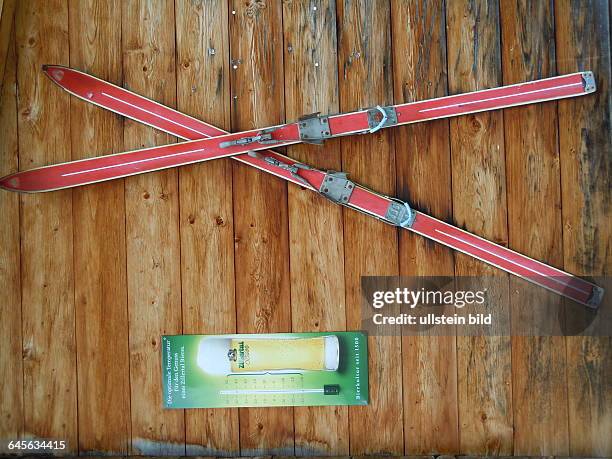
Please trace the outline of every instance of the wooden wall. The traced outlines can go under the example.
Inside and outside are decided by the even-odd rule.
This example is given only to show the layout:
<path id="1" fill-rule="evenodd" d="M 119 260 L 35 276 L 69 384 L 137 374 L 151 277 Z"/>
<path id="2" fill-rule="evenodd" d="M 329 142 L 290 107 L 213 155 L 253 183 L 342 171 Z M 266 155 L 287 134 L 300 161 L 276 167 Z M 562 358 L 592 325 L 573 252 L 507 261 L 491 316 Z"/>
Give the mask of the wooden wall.
<path id="1" fill-rule="evenodd" d="M 0 393 L 0 452 L 8 452 L 4 440 L 36 437 L 67 440 L 66 454 L 167 455 L 417 455 L 422 454 L 612 456 L 612 343 L 610 337 L 370 337 L 370 405 L 366 407 L 310 407 L 265 409 L 167 410 L 161 409 L 160 334 L 353 330 L 360 327 L 360 279 L 362 275 L 443 275 L 485 273 L 501 276 L 509 315 L 526 303 L 505 274 L 433 243 L 332 204 L 310 192 L 227 159 L 67 191 L 21 196 L 0 191 L 0 315 L 0 370 L 4 379 Z M 0 175 L 42 165 L 176 141 L 172 137 L 69 98 L 41 73 L 41 64 L 63 64 L 84 70 L 229 130 L 251 129 L 294 119 L 305 113 L 346 111 L 375 104 L 400 103 L 590 69 L 596 73 L 598 92 L 592 96 L 397 128 L 368 136 L 330 141 L 322 148 L 304 145 L 286 148 L 287 154 L 321 168 L 345 170 L 357 182 L 410 201 L 417 208 L 524 253 L 580 275 L 611 275 L 610 5 L 604 0 L 437 0 L 5 0 L 1 4 L 0 51 L 7 50 L 0 105 Z"/>

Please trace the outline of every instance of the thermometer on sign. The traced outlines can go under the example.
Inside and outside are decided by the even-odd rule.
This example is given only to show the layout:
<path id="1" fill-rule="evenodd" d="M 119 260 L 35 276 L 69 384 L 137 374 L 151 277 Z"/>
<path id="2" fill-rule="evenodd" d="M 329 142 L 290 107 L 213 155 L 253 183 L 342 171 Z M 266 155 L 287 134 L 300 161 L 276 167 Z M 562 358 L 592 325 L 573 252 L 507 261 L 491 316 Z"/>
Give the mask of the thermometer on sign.
<path id="1" fill-rule="evenodd" d="M 289 389 L 239 389 L 221 390 L 220 395 L 246 395 L 269 394 L 301 394 L 320 393 L 326 395 L 338 395 L 340 391 L 340 386 L 335 384 L 331 385 L 324 385 L 323 388 Z"/>

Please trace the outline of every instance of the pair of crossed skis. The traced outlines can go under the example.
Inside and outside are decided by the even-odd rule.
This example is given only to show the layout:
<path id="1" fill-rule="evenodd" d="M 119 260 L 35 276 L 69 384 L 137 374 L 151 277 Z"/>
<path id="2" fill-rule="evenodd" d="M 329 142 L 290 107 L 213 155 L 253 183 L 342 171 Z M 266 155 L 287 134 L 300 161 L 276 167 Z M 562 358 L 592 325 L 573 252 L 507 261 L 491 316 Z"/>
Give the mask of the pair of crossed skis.
<path id="1" fill-rule="evenodd" d="M 43 71 L 63 89 L 83 100 L 186 140 L 180 143 L 85 159 L 18 172 L 0 179 L 0 187 L 10 191 L 39 192 L 69 188 L 167 168 L 225 157 L 229 157 L 311 190 L 336 203 L 367 214 L 392 225 L 409 230 L 478 259 L 587 306 L 597 309 L 603 297 L 603 289 L 583 279 L 530 258 L 412 209 L 407 202 L 372 191 L 352 181 L 342 172 L 319 170 L 270 150 L 269 146 L 284 146 L 303 142 L 321 144 L 327 139 L 348 135 L 373 133 L 388 127 L 589 94 L 597 89 L 592 72 L 582 72 L 480 91 L 391 106 L 378 106 L 338 115 L 308 115 L 294 122 L 262 129 L 229 134 L 223 130 L 85 73 L 61 66 L 44 66 Z"/>

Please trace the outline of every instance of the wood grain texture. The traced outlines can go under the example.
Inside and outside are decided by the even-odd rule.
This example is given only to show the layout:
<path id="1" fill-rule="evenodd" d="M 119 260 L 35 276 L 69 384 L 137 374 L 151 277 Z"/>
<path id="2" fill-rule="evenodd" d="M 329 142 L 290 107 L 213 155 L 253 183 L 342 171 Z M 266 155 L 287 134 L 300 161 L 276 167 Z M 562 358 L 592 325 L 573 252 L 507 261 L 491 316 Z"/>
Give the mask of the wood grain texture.
<path id="1" fill-rule="evenodd" d="M 74 311 L 72 191 L 62 191 L 48 194 L 21 196 L 21 265 L 24 395 L 25 436 L 61 439 L 67 440 L 68 448 L 64 453 L 75 453 L 77 449 L 77 406 Z M 16 33 L 18 68 L 17 77 L 19 91 L 18 104 L 19 168 L 24 169 L 71 160 L 69 126 L 69 97 L 65 94 L 59 94 L 40 70 L 42 65 L 49 62 L 68 65 L 68 10 L 66 1 L 57 0 L 48 3 L 44 11 L 36 1 L 20 1 L 16 13 Z"/>
<path id="2" fill-rule="evenodd" d="M 9 49 L 12 45 L 11 44 L 14 36 L 13 29 L 13 25 L 15 17 L 15 7 L 18 0 L 2 0 L 0 3 L 0 85 L 4 84 L 4 74 L 6 67 L 6 65 L 11 58 L 9 56 Z"/>
<path id="3" fill-rule="evenodd" d="M 344 252 L 341 208 L 309 191 L 296 186 L 288 186 L 288 210 L 290 243 L 289 250 L 291 285 L 292 328 L 294 332 L 344 330 L 346 326 L 344 272 Z M 335 1 L 310 0 L 305 2 L 289 1 L 283 3 L 286 120 L 292 120 L 313 112 L 338 113 L 338 88 L 336 18 Z M 295 407 L 294 412 L 296 455 L 340 455 L 349 453 L 348 407 Z M 324 147 L 308 145 L 288 147 L 287 155 L 321 168 L 339 170 L 341 161 L 340 142 L 327 142 Z"/>
<path id="4" fill-rule="evenodd" d="M 560 173 L 559 166 L 557 104 L 552 102 L 505 110 L 504 115 L 506 163 L 508 191 L 508 235 L 510 248 L 555 266 L 562 267 Z M 512 341 L 513 383 L 514 453 L 524 455 L 568 455 L 568 442 L 567 386 L 565 376 L 565 341 L 563 337 L 551 337 L 513 336 Z M 553 1 L 532 2 L 517 0 L 501 2 L 503 79 L 505 85 L 555 76 L 555 63 Z M 523 281 L 511 279 L 513 320 L 525 323 L 542 323 L 552 314 L 558 314 L 559 301 L 543 290 L 525 289 Z"/>
<path id="5" fill-rule="evenodd" d="M 334 205 L 308 191 L 232 161 L 222 160 L 69 191 L 19 196 L 0 190 L 0 285 L 5 293 L 0 310 L 0 369 L 6 374 L 0 397 L 0 439 L 43 437 L 68 440 L 69 454 L 312 455 L 488 454 L 612 456 L 612 342 L 610 338 L 370 337 L 371 405 L 364 407 L 162 411 L 158 346 L 161 333 L 224 333 L 361 329 L 361 275 L 493 274 L 504 283 L 494 306 L 516 319 L 535 321 L 553 307 L 544 291 L 529 297 L 516 281 L 427 240 Z M 483 1 L 385 0 L 231 0 L 50 0 L 17 1 L 15 55 L 7 58 L 7 83 L 0 94 L 0 173 L 141 146 L 175 142 L 174 138 L 70 99 L 40 72 L 41 63 L 72 65 L 225 128 L 240 129 L 270 125 L 314 111 L 337 112 L 370 105 L 423 99 L 582 70 L 594 70 L 599 88 L 595 94 L 571 100 L 385 130 L 381 133 L 327 142 L 324 147 L 288 147 L 287 154 L 322 168 L 346 170 L 353 180 L 409 201 L 416 208 L 577 274 L 609 277 L 612 259 L 610 247 L 610 6 L 607 0 L 529 2 L 522 0 Z"/>
<path id="6" fill-rule="evenodd" d="M 160 335 L 182 333 L 178 183 L 178 172 L 174 169 L 132 177 L 125 181 L 128 290 L 132 438 L 131 451 L 136 454 L 185 454 L 184 414 L 182 410 L 163 410 L 161 403 Z M 132 90 L 167 105 L 174 106 L 176 97 L 174 15 L 174 1 L 135 0 L 122 3 L 122 32 L 124 84 Z M 170 143 L 176 139 L 133 122 L 125 121 L 124 146 L 128 149 Z"/>
<path id="7" fill-rule="evenodd" d="M 287 187 L 285 183 L 241 164 L 235 164 L 233 176 L 234 184 L 234 215 L 237 331 L 242 333 L 288 332 L 291 328 L 290 287 L 288 254 Z M 231 120 L 233 130 L 242 130 L 278 124 L 284 120 L 284 85 L 282 51 L 282 2 L 255 0 L 245 2 L 233 0 L 230 4 L 231 95 L 232 99 Z M 277 454 L 294 454 L 294 449 L 292 408 L 240 409 L 240 443 L 242 455 Z"/>
<path id="8" fill-rule="evenodd" d="M 559 122 L 562 189 L 564 267 L 572 272 L 589 276 L 609 276 L 612 265 L 611 230 L 609 223 L 612 218 L 610 186 L 610 176 L 612 168 L 612 141 L 610 137 L 611 77 L 610 46 L 610 8 L 606 1 L 577 2 L 573 1 L 557 1 L 555 5 L 557 64 L 561 73 L 592 69 L 596 78 L 597 92 L 587 97 L 559 102 Z M 612 428 L 612 337 L 567 337 L 567 371 L 569 406 L 570 454 L 608 456 L 612 454 L 612 440 L 609 434 Z"/>
<path id="9" fill-rule="evenodd" d="M 14 15 L 16 4 L 16 0 L 1 0 L 0 3 L 0 87 L 4 82 L 3 78 L 7 63 L 10 61 L 9 52 L 13 35 L 12 33 L 14 20 Z"/>
<path id="10" fill-rule="evenodd" d="M 452 119 L 450 125 L 452 161 L 453 210 L 455 223 L 459 226 L 502 245 L 507 245 L 506 196 L 504 156 L 503 115 L 499 111 L 475 114 Z M 512 450 L 512 413 L 510 337 L 489 336 L 461 337 L 457 338 L 458 396 L 460 431 L 460 452 L 467 454 L 510 454 Z M 471 1 L 449 1 L 446 6 L 449 89 L 451 94 L 498 86 L 501 82 L 499 11 L 497 2 Z M 458 253 L 455 257 L 455 273 L 460 276 L 506 275 L 473 259 Z M 494 293 L 493 304 L 502 311 L 507 307 L 508 295 L 507 284 L 488 289 Z"/>
<path id="11" fill-rule="evenodd" d="M 391 67 L 390 2 L 365 2 L 339 1 L 337 5 L 337 19 L 339 50 L 339 77 L 340 111 L 347 111 L 378 104 L 389 104 L 393 99 Z M 397 358 L 401 353 L 401 338 L 397 336 L 376 337 L 371 336 L 368 341 L 370 400 L 368 407 L 349 407 L 350 454 L 403 454 L 403 446 L 401 366 Z M 346 211 L 344 215 L 346 304 L 347 308 L 347 329 L 361 329 L 361 275 L 398 275 L 397 229 L 358 213 Z M 383 193 L 395 194 L 393 135 L 389 130 L 371 135 L 342 140 L 342 168 L 356 181 Z"/>
<path id="12" fill-rule="evenodd" d="M 75 291 L 78 387 L 79 452 L 111 451 L 115 454 L 127 454 L 130 440 L 129 360 L 128 341 L 124 181 L 120 180 L 73 190 Z M 120 3 L 94 0 L 80 1 L 69 2 L 70 34 L 70 61 L 72 66 L 114 82 L 121 82 L 121 46 Z M 122 122 L 118 117 L 86 103 L 75 101 L 71 106 L 71 143 L 73 160 L 123 151 Z"/>
<path id="13" fill-rule="evenodd" d="M 405 453 L 410 454 L 446 453 L 459 451 L 457 400 L 456 338 L 451 336 L 402 337 L 403 371 L 404 407 Z M 445 18 L 443 2 L 426 0 L 392 1 L 393 47 L 393 69 L 395 104 L 438 97 L 447 95 Z M 405 200 L 418 209 L 444 220 L 450 220 L 452 213 L 449 123 L 446 119 L 432 122 L 399 127 L 395 132 L 398 197 Z M 454 276 L 454 264 L 452 251 L 421 236 L 405 231 L 400 231 L 399 246 L 400 276 Z"/>
<path id="14" fill-rule="evenodd" d="M 233 241 L 232 182 L 232 168 L 229 160 L 221 160 L 179 169 L 182 301 L 183 305 L 183 333 L 230 333 L 236 330 Z M 229 126 L 229 75 L 228 4 L 224 1 L 180 1 L 175 3 L 177 42 L 177 109 L 227 130 Z M 238 409 L 204 409 L 185 411 L 187 455 L 236 455 L 239 451 Z"/>
<path id="15" fill-rule="evenodd" d="M 0 241 L 0 284 L 3 290 L 3 300 L 0 304 L 0 347 L 2 354 L 0 361 L 0 372 L 5 378 L 0 391 L 0 454 L 10 453 L 6 441 L 20 439 L 24 430 L 22 352 L 20 266 L 20 229 L 19 196 L 8 193 L 0 193 Z M 0 94 L 0 125 L 3 129 L 3 134 L 0 138 L 0 176 L 18 171 L 17 103 L 15 39 L 13 35 L 8 46 L 6 68 Z"/>

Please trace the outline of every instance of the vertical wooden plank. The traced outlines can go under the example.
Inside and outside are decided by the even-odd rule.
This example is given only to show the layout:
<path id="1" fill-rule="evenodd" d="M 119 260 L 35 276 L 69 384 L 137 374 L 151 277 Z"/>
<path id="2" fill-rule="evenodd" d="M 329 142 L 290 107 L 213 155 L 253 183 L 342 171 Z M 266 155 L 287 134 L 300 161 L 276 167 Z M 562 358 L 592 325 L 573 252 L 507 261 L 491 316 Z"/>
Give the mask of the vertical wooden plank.
<path id="1" fill-rule="evenodd" d="M 77 452 L 77 403 L 75 354 L 72 193 L 68 190 L 46 194 L 21 196 L 22 317 L 23 335 L 25 436 L 65 439 L 69 448 L 62 453 Z M 68 11 L 66 0 L 49 1 L 43 10 L 37 1 L 19 1 L 16 17 L 16 34 L 18 58 L 18 71 L 17 78 L 19 90 L 18 106 L 19 168 L 23 169 L 70 160 L 69 97 L 57 91 L 40 70 L 44 63 L 68 64 Z"/>
<path id="2" fill-rule="evenodd" d="M 235 164 L 233 169 L 237 328 L 242 333 L 286 332 L 291 329 L 288 252 L 287 187 L 285 183 L 244 165 Z M 282 45 L 282 2 L 242 1 L 232 0 L 230 4 L 231 95 L 232 99 L 231 121 L 233 130 L 243 130 L 277 124 L 284 120 Z M 280 454 L 294 455 L 292 408 L 240 409 L 240 446 L 242 455 Z"/>
<path id="3" fill-rule="evenodd" d="M 459 448 L 457 402 L 456 340 L 454 336 L 429 336 L 413 337 L 405 336 L 402 342 L 403 366 L 404 403 L 405 454 L 456 453 Z M 424 0 L 392 1 L 394 81 L 395 104 L 447 96 L 446 57 L 446 44 L 444 2 Z M 396 130 L 396 161 L 399 198 L 405 199 L 417 208 L 443 220 L 450 220 L 452 215 L 449 128 L 448 119 L 401 127 Z M 400 231 L 400 275 L 405 276 L 454 276 L 454 259 L 451 250 L 407 231 Z"/>
<path id="4" fill-rule="evenodd" d="M 9 55 L 12 38 L 13 34 L 12 33 L 16 0 L 0 0 L 0 85 L 3 84 L 3 78 L 6 66 L 11 58 Z"/>
<path id="5" fill-rule="evenodd" d="M 505 185 L 503 121 L 502 113 L 498 111 L 481 113 L 452 119 L 450 125 L 452 161 L 453 209 L 455 222 L 459 226 L 502 245 L 507 245 L 506 189 Z M 460 336 L 457 340 L 458 387 L 460 451 L 466 454 L 512 454 L 511 354 L 509 336 Z M 447 2 L 447 39 L 449 92 L 453 94 L 498 86 L 502 83 L 501 72 L 499 6 L 497 2 L 468 0 Z M 484 264 L 461 254 L 455 254 L 455 273 L 461 276 L 507 276 Z M 508 291 L 496 282 L 497 308 L 504 308 L 508 300 Z"/>
<path id="6" fill-rule="evenodd" d="M 0 347 L 2 354 L 0 361 L 0 374 L 4 375 L 4 383 L 0 389 L 0 454 L 7 454 L 12 451 L 8 449 L 7 441 L 20 439 L 23 432 L 24 415 L 23 410 L 23 371 L 22 360 L 21 305 L 20 274 L 19 195 L 2 191 L 0 195 L 0 240 L 4 242 L 0 246 L 0 284 L 3 289 L 3 300 L 0 304 Z M 17 103 L 15 39 L 13 34 L 9 44 L 6 65 L 0 98 L 0 124 L 3 128 L 3 134 L 0 138 L 0 175 L 4 176 L 18 171 Z"/>
<path id="7" fill-rule="evenodd" d="M 130 424 L 129 397 L 129 361 L 128 344 L 124 182 L 114 181 L 74 190 L 74 252 L 78 389 L 79 451 L 107 452 L 115 454 L 128 454 Z M 120 3 L 95 0 L 69 2 L 70 31 L 70 62 L 72 66 L 117 83 L 121 82 L 121 46 Z M 122 151 L 122 124 L 119 118 L 94 106 L 76 100 L 71 105 L 71 143 L 73 160 Z"/>
<path id="8" fill-rule="evenodd" d="M 558 72 L 565 73 L 592 69 L 596 78 L 597 92 L 590 96 L 559 102 L 560 153 L 562 184 L 563 232 L 564 267 L 571 272 L 592 276 L 609 276 L 612 264 L 611 235 L 610 177 L 612 159 L 611 155 L 610 118 L 611 97 L 610 88 L 611 73 L 610 52 L 610 12 L 608 2 L 601 0 L 588 2 L 560 1 L 555 3 L 557 59 Z M 570 429 L 570 455 L 612 456 L 612 440 L 609 433 L 612 429 L 612 339 L 608 337 L 568 337 L 566 342 Z"/>
<path id="9" fill-rule="evenodd" d="M 183 307 L 183 333 L 230 333 L 236 330 L 234 283 L 232 190 L 232 170 L 230 160 L 221 160 L 203 164 L 184 167 L 179 170 L 182 293 Z M 228 4 L 224 1 L 196 1 L 178 0 L 175 5 L 177 44 L 177 109 L 225 129 L 229 129 L 229 79 Z M 236 455 L 239 451 L 238 409 L 199 409 L 185 411 L 187 455 Z"/>
<path id="10" fill-rule="evenodd" d="M 184 414 L 182 410 L 163 410 L 161 400 L 160 369 L 159 358 L 161 334 L 181 333 L 181 302 L 179 212 L 177 170 L 172 169 L 133 177 L 125 180 L 128 299 L 130 332 L 129 338 L 131 398 L 132 452 L 137 454 L 160 455 L 184 454 Z M 174 5 L 172 1 L 135 0 L 122 2 L 122 30 L 124 83 L 129 89 L 174 107 L 176 94 L 175 67 Z M 126 149 L 165 144 L 175 141 L 172 137 L 136 123 L 125 121 L 124 142 Z"/>
<path id="11" fill-rule="evenodd" d="M 342 212 L 341 208 L 300 187 L 289 186 L 288 206 L 289 216 L 292 323 L 294 332 L 342 330 L 346 328 Z M 336 14 L 335 1 L 311 0 L 306 2 L 284 2 L 283 12 L 286 116 L 287 120 L 294 120 L 302 115 L 315 112 L 338 113 Z M 345 455 L 349 453 L 348 432 L 348 407 L 297 407 L 294 411 L 296 455 Z M 289 156 L 324 169 L 338 170 L 341 166 L 340 141 L 326 143 L 324 149 L 310 145 L 299 145 L 288 149 Z"/>
<path id="12" fill-rule="evenodd" d="M 391 68 L 390 2 L 363 1 L 357 2 L 344 0 L 337 3 L 339 54 L 339 80 L 340 108 L 343 112 L 378 104 L 390 104 L 393 99 Z M 403 454 L 402 397 L 402 376 L 400 360 L 401 350 L 401 336 L 376 336 L 369 339 L 370 404 L 366 407 L 350 407 L 349 412 L 351 454 Z M 346 211 L 344 215 L 345 247 L 345 272 L 347 315 L 347 328 L 361 329 L 361 275 L 398 275 L 398 259 L 397 230 L 362 214 Z M 343 169 L 356 181 L 384 193 L 393 195 L 395 191 L 395 170 L 392 132 L 386 130 L 375 134 L 342 140 L 342 153 Z"/>
<path id="13" fill-rule="evenodd" d="M 560 180 L 556 102 L 505 110 L 504 114 L 506 165 L 508 190 L 508 216 L 509 246 L 514 250 L 562 268 Z M 514 336 L 512 340 L 513 384 L 514 454 L 525 455 L 568 455 L 567 383 L 565 377 L 565 349 L 563 337 L 544 337 Z M 555 63 L 553 1 L 532 2 L 521 0 L 509 0 L 501 3 L 503 77 L 505 85 L 554 76 L 556 72 Z M 545 306 L 552 299 L 546 291 L 525 289 L 521 281 L 511 277 L 511 284 L 513 317 L 531 321 L 546 320 L 548 315 L 557 313 L 558 303 Z"/>

